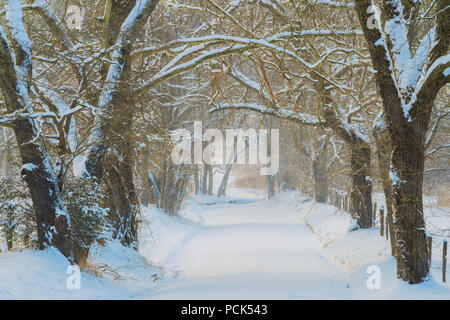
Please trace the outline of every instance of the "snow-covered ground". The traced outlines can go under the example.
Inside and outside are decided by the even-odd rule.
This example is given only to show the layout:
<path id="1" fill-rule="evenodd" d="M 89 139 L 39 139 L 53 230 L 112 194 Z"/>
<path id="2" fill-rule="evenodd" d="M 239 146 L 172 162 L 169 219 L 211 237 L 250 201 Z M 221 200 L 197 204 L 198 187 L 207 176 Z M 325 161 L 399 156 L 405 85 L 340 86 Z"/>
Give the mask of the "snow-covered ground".
<path id="1" fill-rule="evenodd" d="M 379 235 L 379 229 L 349 231 L 355 225 L 348 214 L 328 205 L 318 204 L 295 192 L 283 194 L 272 200 L 264 200 L 264 193 L 250 190 L 230 189 L 228 197 L 201 196 L 187 200 L 179 217 L 171 217 L 154 208 L 145 209 L 142 218 L 139 253 L 122 247 L 117 243 L 113 242 L 104 247 L 96 247 L 91 252 L 89 261 L 98 276 L 92 273 L 82 273 L 80 290 L 70 290 L 66 288 L 68 262 L 55 250 L 40 252 L 30 250 L 0 255 L 0 298 L 59 299 L 99 298 L 130 299 L 369 299 L 450 299 L 450 287 L 441 283 L 439 269 L 433 268 L 431 280 L 419 285 L 409 285 L 395 278 L 395 260 L 390 257 L 390 243 Z M 369 290 L 367 286 L 367 266 L 376 265 L 380 271 L 381 289 Z M 437 265 L 439 256 L 435 255 L 433 265 Z"/>

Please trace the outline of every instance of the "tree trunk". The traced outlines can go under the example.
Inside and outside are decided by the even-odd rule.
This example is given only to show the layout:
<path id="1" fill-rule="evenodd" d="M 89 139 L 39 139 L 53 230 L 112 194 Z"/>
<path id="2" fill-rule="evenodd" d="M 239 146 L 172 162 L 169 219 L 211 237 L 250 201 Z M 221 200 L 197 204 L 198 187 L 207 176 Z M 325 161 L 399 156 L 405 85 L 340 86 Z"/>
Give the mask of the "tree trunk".
<path id="1" fill-rule="evenodd" d="M 149 156 L 144 156 L 140 163 L 137 164 L 137 169 L 139 176 L 139 184 L 141 187 L 139 194 L 140 205 L 141 204 L 147 207 L 152 203 L 154 203 L 153 190 L 154 186 L 152 181 L 153 177 L 151 176 Z M 150 152 L 148 151 L 145 153 L 147 154 Z"/>
<path id="2" fill-rule="evenodd" d="M 205 163 L 203 169 L 202 177 L 202 181 L 201 192 L 204 194 L 208 194 L 209 189 L 209 185 L 208 183 L 210 176 L 209 174 L 212 169 L 211 166 Z"/>
<path id="3" fill-rule="evenodd" d="M 398 265 L 397 272 L 399 277 L 406 280 L 410 283 L 420 283 L 428 275 L 429 267 L 427 258 L 428 254 L 426 240 L 425 223 L 423 213 L 422 188 L 423 184 L 424 160 L 424 154 L 423 143 L 420 143 L 421 138 L 417 136 L 413 130 L 409 130 L 409 134 L 402 139 L 403 143 L 396 143 L 393 153 L 392 158 L 393 197 L 395 210 L 395 235 L 397 242 L 397 261 Z"/>
<path id="4" fill-rule="evenodd" d="M 10 251 L 12 251 L 13 246 L 13 242 L 12 239 L 6 239 L 7 246 L 7 250 Z"/>
<path id="5" fill-rule="evenodd" d="M 19 147 L 22 160 L 24 166 L 21 172 L 21 176 L 27 183 L 32 199 L 34 211 L 36 216 L 37 232 L 39 247 L 41 250 L 50 245 L 55 246 L 62 254 L 71 259 L 71 244 L 69 228 L 70 223 L 70 219 L 63 204 L 62 199 L 55 174 L 53 170 L 53 165 L 49 156 L 45 154 L 42 147 L 34 143 L 29 142 L 34 140 L 33 128 L 30 120 L 20 120 L 13 123 L 14 130 Z M 36 166 L 30 168 L 30 164 Z"/>
<path id="6" fill-rule="evenodd" d="M 324 110 L 324 115 L 327 127 L 333 130 L 334 134 L 344 140 L 351 149 L 351 173 L 352 185 L 350 211 L 358 221 L 359 228 L 370 228 L 372 224 L 372 181 L 370 177 L 370 171 L 371 151 L 368 139 L 363 138 L 353 130 L 350 130 L 346 127 L 337 119 L 336 115 L 332 109 L 328 108 Z M 332 100 L 328 94 L 325 97 L 326 104 L 331 106 Z"/>
<path id="7" fill-rule="evenodd" d="M 35 125 L 34 121 L 29 119 L 21 119 L 12 121 L 12 126 L 18 144 L 23 166 L 21 172 L 21 176 L 26 182 L 30 192 L 36 217 L 38 242 L 40 250 L 52 245 L 71 261 L 72 258 L 71 242 L 69 229 L 70 225 L 70 218 L 63 203 L 52 161 L 37 135 L 40 130 Z M 10 12 L 14 23 L 15 32 L 11 33 L 14 47 L 15 59 L 2 29 L 0 27 L 0 87 L 9 113 L 24 109 L 32 112 L 29 95 L 30 85 L 28 77 L 32 75 L 32 64 L 31 47 L 24 47 L 29 43 L 22 21 L 17 12 Z M 21 29 L 20 33 L 21 39 L 15 39 Z"/>
<path id="8" fill-rule="evenodd" d="M 373 133 L 376 143 L 377 152 L 378 158 L 378 164 L 380 175 L 382 182 L 383 190 L 385 198 L 385 205 L 387 212 L 387 217 L 389 225 L 389 230 L 391 246 L 391 255 L 395 257 L 396 255 L 396 242 L 395 237 L 393 211 L 392 188 L 392 182 L 389 176 L 390 167 L 392 150 L 390 137 L 386 127 L 383 124 L 383 127 L 375 127 Z"/>
<path id="9" fill-rule="evenodd" d="M 275 193 L 275 180 L 273 175 L 269 175 L 266 177 L 267 185 L 267 189 L 268 199 L 270 199 L 274 197 Z"/>
<path id="10" fill-rule="evenodd" d="M 286 172 L 282 178 L 280 176 L 281 184 L 281 191 L 285 192 L 287 191 L 296 190 L 297 187 L 293 184 L 293 180 L 289 174 L 289 171 Z"/>
<path id="11" fill-rule="evenodd" d="M 74 260 L 77 265 L 80 269 L 85 269 L 87 265 L 87 261 L 89 253 L 89 248 L 85 248 L 80 246 L 74 245 L 73 248 L 73 254 Z"/>
<path id="12" fill-rule="evenodd" d="M 109 67 L 103 67 L 102 73 L 105 74 L 107 70 L 104 86 L 98 102 L 98 108 L 102 111 L 102 116 L 97 118 L 90 139 L 92 143 L 88 151 L 88 159 L 86 163 L 87 175 L 95 178 L 106 185 L 107 193 L 106 202 L 110 209 L 109 215 L 115 229 L 114 233 L 124 245 L 135 245 L 137 238 L 136 216 L 139 211 L 139 204 L 133 179 L 134 151 L 133 127 L 134 101 L 128 83 L 130 77 L 131 65 L 130 55 L 132 47 L 137 38 L 137 34 L 142 28 L 157 5 L 158 0 L 153 0 L 146 2 L 128 1 L 114 1 L 108 2 L 111 6 L 106 10 L 104 27 L 105 47 L 109 47 L 113 41 L 116 46 L 111 54 L 114 59 L 114 63 L 109 63 Z M 125 19 L 134 12 L 135 16 L 131 19 Z"/>
<path id="13" fill-rule="evenodd" d="M 124 246 L 137 246 L 137 231 L 136 218 L 140 211 L 139 202 L 134 182 L 133 171 L 135 159 L 133 147 L 135 143 L 133 135 L 133 123 L 134 105 L 132 101 L 128 100 L 129 95 L 125 93 L 121 95 L 121 108 L 116 109 L 114 114 L 105 125 L 103 131 L 107 133 L 104 139 L 107 149 L 104 155 L 103 164 L 104 175 L 103 180 L 106 187 L 106 195 L 105 200 L 106 206 L 110 209 L 108 217 L 114 228 L 114 237 L 120 240 Z"/>
<path id="14" fill-rule="evenodd" d="M 326 160 L 327 162 L 327 140 L 329 140 L 325 137 L 321 139 L 320 144 L 318 151 L 313 159 L 312 163 L 314 186 L 314 193 L 315 201 L 322 203 L 326 203 L 328 200 L 328 186 L 327 165 Z"/>
<path id="15" fill-rule="evenodd" d="M 213 173 L 212 166 L 208 166 L 208 195 L 212 195 L 213 193 Z"/>
<path id="16" fill-rule="evenodd" d="M 161 176 L 157 179 L 158 183 L 158 188 L 160 191 L 160 195 L 156 206 L 169 215 L 177 215 L 179 211 L 186 192 L 191 173 L 190 168 L 183 166 L 174 165 L 170 158 L 163 162 Z"/>
<path id="17" fill-rule="evenodd" d="M 448 0 L 439 0 L 435 2 L 436 13 L 433 20 L 434 33 L 432 49 L 428 51 L 425 64 L 420 66 L 420 76 L 407 86 L 398 86 L 398 74 L 407 71 L 402 65 L 393 64 L 392 54 L 399 54 L 392 46 L 392 40 L 398 41 L 391 33 L 387 32 L 383 35 L 378 28 L 369 28 L 368 22 L 372 17 L 373 12 L 368 9 L 372 2 L 363 0 L 355 0 L 355 7 L 369 50 L 373 66 L 376 71 L 375 76 L 379 92 L 383 101 L 383 108 L 393 147 L 391 177 L 393 185 L 394 221 L 397 246 L 397 273 L 399 277 L 411 284 L 420 283 L 425 279 L 429 272 L 429 267 L 423 208 L 422 189 L 423 185 L 424 163 L 425 135 L 428 129 L 433 104 L 440 89 L 449 82 L 449 75 L 445 71 L 449 66 L 449 62 L 445 60 L 450 44 L 450 20 L 448 16 Z M 414 26 L 398 17 L 412 8 L 413 2 L 391 1 L 381 8 L 383 15 L 396 22 L 410 34 L 414 30 Z M 401 44 L 406 49 L 411 51 L 412 44 L 407 41 Z M 406 60 L 401 63 L 407 66 L 410 60 L 403 56 Z"/>
<path id="18" fill-rule="evenodd" d="M 106 189 L 106 205 L 109 209 L 108 217 L 113 226 L 114 230 L 113 236 L 121 241 L 122 244 L 128 246 L 135 246 L 137 243 L 137 226 L 136 218 L 140 211 L 139 203 L 133 179 L 133 163 L 130 152 L 125 152 L 123 161 L 118 160 L 115 155 L 110 154 L 106 154 L 106 162 L 110 162 L 116 164 L 113 166 L 105 165 L 106 177 L 105 176 Z"/>
<path id="19" fill-rule="evenodd" d="M 228 164 L 225 170 L 224 176 L 223 177 L 218 191 L 218 195 L 219 197 L 227 195 L 226 194 L 226 190 L 230 173 L 232 168 L 233 164 Z"/>
<path id="20" fill-rule="evenodd" d="M 235 150 L 233 159 L 232 160 L 227 166 L 221 183 L 218 192 L 218 196 L 225 196 L 226 194 L 226 190 L 229 178 L 230 173 L 233 166 L 236 162 L 241 152 L 246 152 L 246 151 L 249 147 L 249 143 L 246 139 L 245 144 L 245 148 L 242 150 Z M 240 126 L 242 122 L 243 118 L 241 118 L 238 124 L 238 126 Z"/>
<path id="21" fill-rule="evenodd" d="M 352 182 L 351 201 L 352 211 L 357 216 L 359 228 L 368 228 L 372 227 L 372 182 L 370 176 L 370 158 L 371 152 L 369 144 L 358 143 L 351 146 L 352 155 L 351 156 L 351 172 Z"/>
<path id="22" fill-rule="evenodd" d="M 199 169 L 197 165 L 194 168 L 194 189 L 195 195 L 198 195 L 199 193 L 200 184 L 199 177 Z"/>

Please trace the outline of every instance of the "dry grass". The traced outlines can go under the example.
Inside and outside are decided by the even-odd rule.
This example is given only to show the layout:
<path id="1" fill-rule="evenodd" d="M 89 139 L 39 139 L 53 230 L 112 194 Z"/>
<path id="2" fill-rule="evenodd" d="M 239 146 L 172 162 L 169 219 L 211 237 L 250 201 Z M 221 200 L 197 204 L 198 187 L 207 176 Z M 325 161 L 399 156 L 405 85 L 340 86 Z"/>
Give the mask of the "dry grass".
<path id="1" fill-rule="evenodd" d="M 440 207 L 445 208 L 449 208 L 450 206 L 450 188 L 448 185 L 444 184 L 436 188 L 435 192 L 437 196 L 437 206 Z"/>
<path id="2" fill-rule="evenodd" d="M 233 168 L 232 175 L 236 177 L 234 181 L 234 186 L 238 188 L 243 188 L 263 190 L 267 187 L 266 176 L 260 175 L 260 168 L 256 166 L 246 166 L 236 166 Z"/>
<path id="3" fill-rule="evenodd" d="M 106 277 L 114 279 L 116 281 L 123 280 L 127 279 L 126 278 L 110 267 L 108 265 L 101 263 L 102 264 L 98 264 L 92 265 L 94 264 L 88 264 L 86 268 L 88 272 L 92 273 L 98 277 Z"/>

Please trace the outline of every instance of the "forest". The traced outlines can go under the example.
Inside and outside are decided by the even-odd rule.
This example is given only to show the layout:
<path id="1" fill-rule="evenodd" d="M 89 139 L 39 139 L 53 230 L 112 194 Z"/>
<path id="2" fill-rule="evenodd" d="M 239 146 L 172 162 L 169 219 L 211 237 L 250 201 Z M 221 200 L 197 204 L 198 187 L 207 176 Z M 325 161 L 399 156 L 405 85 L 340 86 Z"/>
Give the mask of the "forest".
<path id="1" fill-rule="evenodd" d="M 94 275 L 103 282 L 112 277 L 111 285 L 129 281 L 112 262 L 94 263 L 95 256 L 113 246 L 115 258 L 143 260 L 150 270 L 148 284 L 178 281 L 171 273 L 180 274 L 184 282 L 208 274 L 210 268 L 257 286 L 258 280 L 247 280 L 268 268 L 266 276 L 285 298 L 295 296 L 286 279 L 269 278 L 290 268 L 286 278 L 295 279 L 298 261 L 290 263 L 302 242 L 319 247 L 317 256 L 302 259 L 320 271 L 323 256 L 329 256 L 343 267 L 352 266 L 352 289 L 368 265 L 388 265 L 392 273 L 381 273 L 407 294 L 420 295 L 424 283 L 437 288 L 441 298 L 450 299 L 450 291 L 445 279 L 446 251 L 450 230 L 449 162 L 450 140 L 450 2 L 443 0 L 10 0 L 0 0 L 0 298 L 29 297 L 26 284 L 21 290 L 17 267 L 29 255 L 35 259 L 47 251 L 63 266 L 75 266 L 83 273 L 82 284 Z M 207 283 L 219 290 L 235 280 L 219 282 L 215 273 L 194 291 L 200 294 Z M 273 250 L 273 256 L 258 255 L 257 238 L 266 250 Z M 298 286 L 313 287 L 307 280 L 308 267 Z M 250 257 L 238 252 L 240 244 L 251 252 Z M 225 229 L 207 237 L 205 233 L 221 226 Z M 178 257 L 163 264 L 161 255 Z M 260 297 L 251 290 L 246 297 Z M 385 259 L 372 263 L 377 254 Z M 319 289 L 324 295 L 329 282 Z"/>

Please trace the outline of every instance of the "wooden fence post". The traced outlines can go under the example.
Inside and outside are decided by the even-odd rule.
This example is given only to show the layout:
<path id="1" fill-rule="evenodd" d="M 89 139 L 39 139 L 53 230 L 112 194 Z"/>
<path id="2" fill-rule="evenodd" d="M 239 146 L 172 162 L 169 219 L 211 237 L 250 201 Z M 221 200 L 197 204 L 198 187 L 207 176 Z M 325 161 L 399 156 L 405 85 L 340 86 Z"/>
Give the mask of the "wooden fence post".
<path id="1" fill-rule="evenodd" d="M 443 282 L 446 282 L 446 273 L 447 255 L 447 240 L 444 240 L 443 245 L 443 250 L 442 267 L 442 276 Z"/>
<path id="2" fill-rule="evenodd" d="M 428 261 L 430 269 L 431 269 L 432 259 L 432 238 L 431 236 L 427 236 L 427 240 L 428 254 Z"/>
<path id="3" fill-rule="evenodd" d="M 390 226 L 389 222 L 388 215 L 386 215 L 385 225 L 385 229 L 386 239 L 389 240 L 389 230 Z"/>
<path id="4" fill-rule="evenodd" d="M 384 216 L 384 209 L 382 208 L 380 208 L 380 235 L 383 236 L 384 236 L 384 221 L 385 223 Z"/>
<path id="5" fill-rule="evenodd" d="M 373 207 L 373 220 L 375 224 L 376 218 L 377 204 L 378 203 L 374 202 Z"/>

